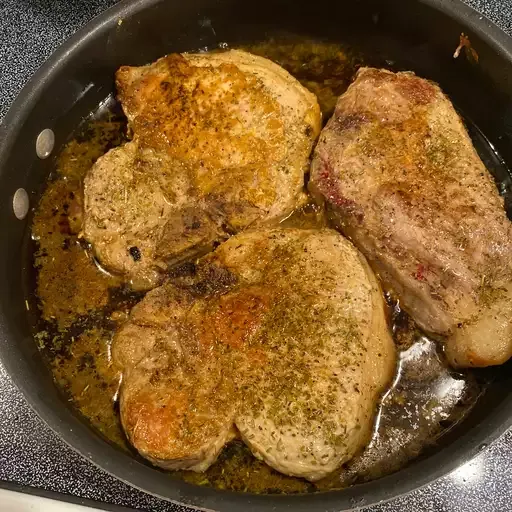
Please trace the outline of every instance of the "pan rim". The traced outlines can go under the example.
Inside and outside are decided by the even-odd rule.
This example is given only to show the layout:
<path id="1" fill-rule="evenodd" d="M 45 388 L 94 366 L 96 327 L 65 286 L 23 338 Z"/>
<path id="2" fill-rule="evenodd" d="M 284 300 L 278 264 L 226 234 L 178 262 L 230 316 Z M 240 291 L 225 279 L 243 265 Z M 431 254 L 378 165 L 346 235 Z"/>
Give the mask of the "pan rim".
<path id="1" fill-rule="evenodd" d="M 340 490 L 304 495 L 256 495 L 201 487 L 171 478 L 163 472 L 145 465 L 97 437 L 67 409 L 61 408 L 57 411 L 30 384 L 29 366 L 4 343 L 0 343 L 0 358 L 11 378 L 35 413 L 69 446 L 99 468 L 131 486 L 165 500 L 206 510 L 236 511 L 243 507 L 250 511 L 267 511 L 273 508 L 297 512 L 316 509 L 324 511 L 351 510 L 391 500 L 432 483 L 468 461 L 481 451 L 482 447 L 494 441 L 512 426 L 512 416 L 505 407 L 491 415 L 483 422 L 442 450 L 397 472 L 377 480 Z M 71 59 L 74 53 L 92 37 L 115 26 L 120 18 L 129 17 L 161 1 L 157 0 L 123 0 L 97 16 L 62 44 L 38 70 L 21 91 L 0 125 L 0 173 L 28 114 L 37 102 L 46 81 Z M 512 62 L 512 39 L 486 18 L 460 0 L 417 0 L 457 20 L 460 20 L 505 59 Z M 6 326 L 4 306 L 0 304 L 0 339 L 6 339 L 11 334 Z M 506 401 L 512 406 L 512 395 Z"/>

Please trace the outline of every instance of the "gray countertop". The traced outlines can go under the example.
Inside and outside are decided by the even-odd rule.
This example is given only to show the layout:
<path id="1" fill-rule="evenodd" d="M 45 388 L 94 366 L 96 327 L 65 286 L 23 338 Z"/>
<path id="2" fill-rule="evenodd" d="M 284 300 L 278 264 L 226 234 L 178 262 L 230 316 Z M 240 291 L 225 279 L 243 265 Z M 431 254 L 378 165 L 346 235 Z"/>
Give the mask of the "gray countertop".
<path id="1" fill-rule="evenodd" d="M 0 364 L 0 485 L 17 484 L 31 488 L 31 492 L 53 491 L 77 498 L 98 501 L 97 506 L 120 505 L 143 510 L 181 512 L 189 509 L 161 501 L 130 487 L 98 469 L 82 458 L 61 441 L 31 410 Z M 25 82 L 58 45 L 95 15 L 116 2 L 114 0 L 0 0 L 0 119 L 4 116 L 10 104 Z M 512 430 L 474 459 L 450 475 L 429 486 L 388 503 L 365 510 L 374 512 L 422 511 L 465 512 L 497 512 L 512 511 Z M 471 5 L 512 35 L 512 0 L 465 0 Z"/>

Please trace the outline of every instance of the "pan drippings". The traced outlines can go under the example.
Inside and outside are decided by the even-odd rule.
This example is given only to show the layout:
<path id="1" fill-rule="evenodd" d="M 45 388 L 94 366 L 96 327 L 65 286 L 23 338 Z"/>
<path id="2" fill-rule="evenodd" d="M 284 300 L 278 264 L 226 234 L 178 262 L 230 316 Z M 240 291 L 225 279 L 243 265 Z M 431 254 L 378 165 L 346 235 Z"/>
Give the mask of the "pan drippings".
<path id="1" fill-rule="evenodd" d="M 35 245 L 34 263 L 37 273 L 36 293 L 40 315 L 39 322 L 34 327 L 35 339 L 53 373 L 56 383 L 91 425 L 111 442 L 131 452 L 119 422 L 118 401 L 120 375 L 112 363 L 110 349 L 114 329 L 127 318 L 130 308 L 143 297 L 123 287 L 117 278 L 107 273 L 94 259 L 87 244 L 80 238 L 81 218 L 81 182 L 88 169 L 101 154 L 125 141 L 125 122 L 111 98 L 88 119 L 62 151 L 34 217 L 32 236 Z M 333 474 L 314 484 L 301 479 L 284 476 L 253 457 L 243 443 L 235 440 L 227 446 L 216 463 L 206 473 L 174 472 L 176 476 L 196 484 L 231 490 L 261 493 L 298 493 L 337 489 L 358 482 L 370 480 L 397 470 L 413 458 L 435 445 L 439 437 L 465 416 L 486 388 L 471 371 L 457 372 L 448 367 L 436 343 L 419 331 L 393 298 L 388 297 L 389 312 L 393 327 L 393 335 L 399 351 L 398 366 L 394 382 L 381 401 L 371 442 L 365 451 Z M 325 119 L 332 113 L 336 97 L 344 91 L 361 60 L 337 45 L 306 42 L 278 44 L 274 41 L 249 47 L 249 51 L 274 59 L 318 95 Z M 284 221 L 282 225 L 298 227 L 321 227 L 327 223 L 321 210 L 309 203 Z M 478 149 L 482 150 L 485 141 L 479 133 Z"/>

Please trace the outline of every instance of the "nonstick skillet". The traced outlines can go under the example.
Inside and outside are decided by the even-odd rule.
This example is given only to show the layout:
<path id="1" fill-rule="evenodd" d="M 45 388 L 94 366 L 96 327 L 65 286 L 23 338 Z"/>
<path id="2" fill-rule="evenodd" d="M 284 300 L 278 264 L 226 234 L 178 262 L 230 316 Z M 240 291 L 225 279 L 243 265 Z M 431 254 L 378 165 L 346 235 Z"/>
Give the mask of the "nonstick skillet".
<path id="1" fill-rule="evenodd" d="M 400 471 L 386 477 L 340 491 L 298 496 L 258 496 L 198 487 L 176 479 L 129 456 L 96 434 L 58 391 L 35 345 L 25 304 L 27 289 L 26 271 L 32 263 L 28 238 L 30 215 L 25 215 L 27 204 L 35 206 L 54 161 L 46 155 L 56 154 L 82 119 L 113 91 L 113 73 L 122 64 L 145 64 L 168 52 L 217 47 L 222 41 L 234 46 L 262 40 L 284 33 L 353 45 L 373 58 L 372 64 L 411 70 L 439 82 L 465 116 L 482 131 L 507 164 L 512 164 L 512 40 L 481 16 L 457 0 L 321 1 L 278 1 L 240 2 L 232 0 L 191 0 L 187 2 L 142 0 L 121 2 L 97 18 L 65 43 L 32 78 L 6 116 L 0 132 L 0 228 L 2 249 L 0 253 L 0 359 L 35 411 L 71 446 L 100 467 L 129 484 L 166 499 L 214 510 L 343 510 L 389 499 L 425 485 L 465 462 L 512 425 L 512 365 L 486 370 L 492 383 L 466 419 L 444 436 L 438 446 Z M 463 32 L 468 37 L 478 58 L 469 49 L 452 58 Z M 502 174 L 497 177 L 505 194 L 511 178 Z"/>

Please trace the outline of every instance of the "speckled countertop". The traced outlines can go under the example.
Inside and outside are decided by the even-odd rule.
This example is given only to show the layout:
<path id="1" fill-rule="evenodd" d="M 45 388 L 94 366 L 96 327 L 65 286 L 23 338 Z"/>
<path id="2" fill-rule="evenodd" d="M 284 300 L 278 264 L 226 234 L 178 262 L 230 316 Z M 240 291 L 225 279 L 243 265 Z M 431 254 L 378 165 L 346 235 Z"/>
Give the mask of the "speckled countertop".
<path id="1" fill-rule="evenodd" d="M 182 512 L 190 509 L 164 502 L 131 488 L 91 465 L 68 447 L 33 413 L 0 364 L 0 485 L 19 484 L 30 492 L 41 493 L 52 491 L 76 498 L 94 500 L 97 507 L 108 508 L 110 504 L 144 510 Z M 4 116 L 9 106 L 24 83 L 60 43 L 91 18 L 113 4 L 116 0 L 0 0 L 0 119 Z M 512 430 L 499 440 L 473 460 L 450 475 L 427 487 L 383 505 L 369 508 L 366 512 L 473 512 L 512 512 Z M 471 5 L 512 35 L 512 0 L 465 0 Z"/>

